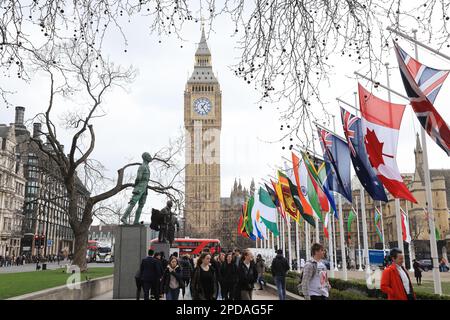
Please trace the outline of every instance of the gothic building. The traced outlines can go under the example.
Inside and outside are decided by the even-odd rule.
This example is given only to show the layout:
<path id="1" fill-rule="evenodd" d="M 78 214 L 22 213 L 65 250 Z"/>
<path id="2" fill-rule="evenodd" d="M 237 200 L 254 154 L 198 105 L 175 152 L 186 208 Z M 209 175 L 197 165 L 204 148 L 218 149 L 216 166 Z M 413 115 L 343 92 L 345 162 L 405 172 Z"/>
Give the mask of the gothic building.
<path id="1" fill-rule="evenodd" d="M 193 72 L 186 85 L 184 95 L 184 122 L 186 135 L 185 168 L 185 189 L 184 232 L 191 237 L 212 237 L 211 230 L 215 223 L 220 220 L 220 208 L 221 204 L 220 193 L 220 135 L 222 115 L 221 104 L 221 92 L 220 85 L 212 70 L 211 53 L 207 44 L 204 29 L 202 29 L 201 39 L 195 54 L 195 63 Z"/>
<path id="2" fill-rule="evenodd" d="M 234 185 L 229 197 L 221 197 L 221 220 L 218 224 L 217 233 L 221 242 L 222 247 L 226 250 L 228 249 L 253 247 L 255 246 L 255 242 L 238 234 L 237 228 L 239 219 L 242 214 L 242 204 L 252 195 L 254 195 L 255 187 L 254 181 L 252 180 L 249 191 L 244 187 L 242 187 L 240 179 L 238 184 L 235 179 Z"/>

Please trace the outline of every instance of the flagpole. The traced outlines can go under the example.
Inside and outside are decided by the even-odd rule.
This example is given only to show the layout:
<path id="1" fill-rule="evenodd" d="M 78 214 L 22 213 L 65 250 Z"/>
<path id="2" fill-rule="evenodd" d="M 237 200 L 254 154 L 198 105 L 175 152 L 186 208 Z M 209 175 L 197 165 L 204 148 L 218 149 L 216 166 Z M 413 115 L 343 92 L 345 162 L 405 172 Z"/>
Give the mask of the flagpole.
<path id="1" fill-rule="evenodd" d="M 369 81 L 386 90 L 390 93 L 393 93 L 399 97 L 400 97 L 408 101 L 409 104 L 409 100 L 410 101 L 408 97 L 390 88 L 389 85 L 386 86 L 375 80 L 364 75 L 356 71 L 355 70 L 354 74 L 368 81 Z"/>
<path id="2" fill-rule="evenodd" d="M 362 220 L 363 234 L 364 256 L 364 261 L 366 276 L 366 280 L 370 273 L 370 266 L 368 252 L 368 245 L 367 224 L 367 220 L 365 206 L 365 197 L 364 190 L 362 184 L 360 184 L 360 196 L 361 204 Z"/>
<path id="3" fill-rule="evenodd" d="M 271 241 L 271 249 L 273 250 L 275 247 L 275 242 L 274 238 L 275 236 L 272 232 Z"/>
<path id="4" fill-rule="evenodd" d="M 291 236 L 291 223 L 289 215 L 288 218 L 287 222 L 288 230 L 288 240 L 289 262 L 289 267 L 292 271 L 292 257 Z"/>
<path id="5" fill-rule="evenodd" d="M 424 44 L 418 41 L 417 42 L 416 36 L 417 30 L 413 30 L 412 32 L 414 33 L 414 38 L 412 38 L 404 33 L 401 32 L 390 27 L 387 27 L 387 30 L 392 32 L 414 43 L 416 49 L 418 44 L 419 45 L 433 53 L 440 56 L 445 59 L 450 60 L 450 56 L 448 56 Z"/>
<path id="6" fill-rule="evenodd" d="M 412 244 L 411 229 L 409 215 L 408 204 L 406 200 L 405 202 L 405 206 L 409 231 L 410 235 L 410 241 L 408 245 L 409 252 L 409 256 L 410 266 L 409 271 L 412 272 L 414 271 L 412 259 L 412 249 L 411 251 Z"/>
<path id="7" fill-rule="evenodd" d="M 300 247 L 299 230 L 298 223 L 295 223 L 295 227 L 296 239 L 295 244 L 296 242 L 296 248 L 297 272 L 301 271 L 300 270 Z"/>
<path id="8" fill-rule="evenodd" d="M 363 271 L 362 266 L 362 254 L 360 246 L 360 236 L 359 221 L 359 217 L 358 202 L 358 198 L 359 197 L 355 196 L 356 206 L 356 213 L 357 225 L 358 249 L 358 254 L 359 266 L 358 271 Z"/>
<path id="9" fill-rule="evenodd" d="M 285 240 L 285 223 L 284 219 L 281 219 L 282 227 L 282 246 L 283 254 L 286 255 Z"/>
<path id="10" fill-rule="evenodd" d="M 281 227 L 280 215 L 278 213 L 277 218 L 277 225 L 279 228 L 279 233 L 277 237 L 277 249 L 280 249 L 280 237 L 282 232 Z"/>
<path id="11" fill-rule="evenodd" d="M 363 237 L 363 260 L 365 268 L 366 276 L 366 280 L 370 274 L 370 266 L 368 252 L 368 241 L 367 224 L 367 220 L 365 206 L 365 191 L 361 183 L 359 183 L 360 185 L 359 192 L 360 190 L 361 212 L 362 225 Z M 358 93 L 354 91 L 354 106 L 353 108 L 357 111 L 355 115 L 358 115 L 358 111 L 360 111 L 358 107 Z M 344 101 L 338 100 L 342 102 Z M 359 223 L 358 226 L 359 228 Z"/>
<path id="12" fill-rule="evenodd" d="M 346 250 L 344 232 L 343 222 L 342 203 L 342 197 L 339 193 L 339 217 L 340 235 L 342 264 L 343 278 L 346 282 L 348 280 L 347 267 Z"/>
<path id="13" fill-rule="evenodd" d="M 309 223 L 305 223 L 305 242 L 306 258 L 307 262 L 310 258 L 310 240 L 309 227 Z"/>
<path id="14" fill-rule="evenodd" d="M 382 207 L 381 201 L 379 201 L 380 207 L 380 216 L 381 220 L 382 236 L 383 247 L 383 251 L 384 253 L 386 249 L 385 242 L 385 238 L 384 227 L 384 223 Z"/>
<path id="15" fill-rule="evenodd" d="M 333 241 L 334 259 L 334 271 L 339 271 L 338 267 L 337 266 L 337 257 L 336 250 L 337 245 L 336 238 L 335 221 L 334 214 L 332 216 L 332 221 L 333 237 Z"/>
<path id="16" fill-rule="evenodd" d="M 395 198 L 395 209 L 396 219 L 397 239 L 397 243 L 398 243 L 397 247 L 404 253 L 404 249 L 402 232 L 401 221 L 400 204 L 400 200 L 397 198 Z M 391 103 L 391 97 L 390 80 L 389 67 L 388 69 L 389 63 L 385 63 L 385 64 L 387 75 L 386 74 L 388 93 L 388 102 Z M 404 261 L 403 264 L 404 266 Z"/>
<path id="17" fill-rule="evenodd" d="M 422 144 L 423 158 L 423 167 L 425 184 L 426 196 L 426 203 L 428 212 L 428 216 L 430 231 L 430 245 L 433 270 L 434 289 L 435 293 L 441 295 L 442 293 L 440 274 L 438 267 L 438 257 L 436 237 L 435 230 L 435 225 L 433 207 L 433 203 L 431 189 L 431 183 L 429 167 L 428 163 L 428 159 L 427 142 L 424 128 L 420 126 Z M 415 41 L 415 59 L 418 60 L 418 54 L 417 41 Z M 414 39 L 416 39 L 417 30 L 413 30 L 414 35 Z"/>
<path id="18" fill-rule="evenodd" d="M 316 243 L 320 243 L 320 239 L 319 226 L 319 221 L 318 217 L 315 217 L 315 233 Z"/>
<path id="19" fill-rule="evenodd" d="M 332 223 L 332 219 L 329 218 L 328 221 L 328 226 L 327 226 L 329 231 L 328 242 L 330 266 L 330 277 L 333 278 L 335 277 L 335 271 L 334 267 L 335 267 L 334 261 L 333 242 L 333 238 Z M 330 214 L 333 216 L 333 213 Z"/>

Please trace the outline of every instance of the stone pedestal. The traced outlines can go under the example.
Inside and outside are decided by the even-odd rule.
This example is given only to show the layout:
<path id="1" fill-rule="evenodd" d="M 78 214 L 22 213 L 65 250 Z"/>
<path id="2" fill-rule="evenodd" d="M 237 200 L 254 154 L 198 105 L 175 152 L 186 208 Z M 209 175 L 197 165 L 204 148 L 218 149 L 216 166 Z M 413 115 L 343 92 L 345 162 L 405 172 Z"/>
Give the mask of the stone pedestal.
<path id="1" fill-rule="evenodd" d="M 167 243 L 152 243 L 151 245 L 151 249 L 152 249 L 156 252 L 164 252 L 164 256 L 166 260 L 168 260 L 170 255 L 170 245 Z"/>
<path id="2" fill-rule="evenodd" d="M 122 225 L 117 228 L 115 235 L 114 258 L 114 274 L 113 299 L 125 299 L 136 298 L 136 290 L 135 275 L 139 268 L 143 258 L 147 256 L 147 253 L 150 242 L 150 234 L 149 229 L 144 226 L 145 225 Z"/>

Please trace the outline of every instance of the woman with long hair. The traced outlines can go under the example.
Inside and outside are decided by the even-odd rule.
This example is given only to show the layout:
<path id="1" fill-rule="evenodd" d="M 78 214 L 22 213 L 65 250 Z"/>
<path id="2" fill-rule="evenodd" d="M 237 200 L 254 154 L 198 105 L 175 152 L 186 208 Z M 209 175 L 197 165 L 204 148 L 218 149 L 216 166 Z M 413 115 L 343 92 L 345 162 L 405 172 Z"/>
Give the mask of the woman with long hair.
<path id="1" fill-rule="evenodd" d="M 221 292 L 223 300 L 231 300 L 234 298 L 236 287 L 238 280 L 237 267 L 233 260 L 233 254 L 228 252 L 225 256 L 225 262 L 221 266 Z"/>
<path id="2" fill-rule="evenodd" d="M 174 256 L 172 256 L 169 261 L 167 267 L 164 272 L 161 283 L 162 291 L 166 296 L 166 300 L 178 300 L 180 289 L 184 289 L 184 283 L 182 275 L 182 271 L 178 264 L 178 259 Z"/>
<path id="3" fill-rule="evenodd" d="M 253 289 L 258 277 L 258 273 L 256 267 L 253 254 L 249 249 L 245 249 L 241 257 L 241 262 L 238 268 L 238 286 L 240 294 L 240 300 L 252 300 Z"/>
<path id="4" fill-rule="evenodd" d="M 217 296 L 217 291 L 218 287 L 217 278 L 215 270 L 211 267 L 210 260 L 211 262 L 211 257 L 210 253 L 205 252 L 200 255 L 197 261 L 196 267 L 194 271 L 191 283 L 191 292 L 193 300 L 216 300 Z"/>

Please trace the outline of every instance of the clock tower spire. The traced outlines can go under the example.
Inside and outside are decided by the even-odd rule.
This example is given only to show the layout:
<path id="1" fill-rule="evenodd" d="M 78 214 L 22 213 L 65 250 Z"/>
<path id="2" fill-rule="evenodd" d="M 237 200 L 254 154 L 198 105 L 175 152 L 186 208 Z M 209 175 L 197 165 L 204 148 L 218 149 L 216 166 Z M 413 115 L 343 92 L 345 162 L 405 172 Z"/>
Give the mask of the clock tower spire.
<path id="1" fill-rule="evenodd" d="M 204 27 L 202 25 L 201 36 L 195 54 L 194 70 L 186 85 L 184 95 L 184 121 L 186 134 L 185 173 L 185 216 L 186 226 L 185 230 L 186 236 L 195 237 L 214 237 L 214 227 L 219 220 L 220 210 L 220 141 L 221 119 L 221 90 L 217 79 L 213 73 L 211 55 L 206 39 Z"/>

